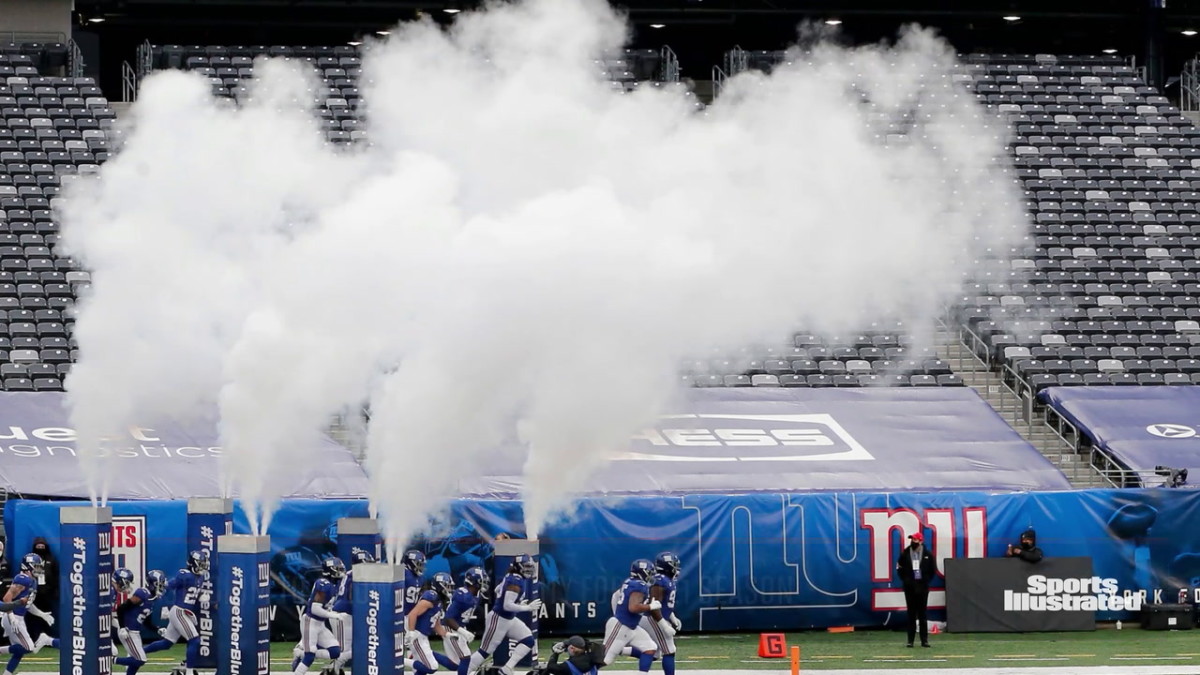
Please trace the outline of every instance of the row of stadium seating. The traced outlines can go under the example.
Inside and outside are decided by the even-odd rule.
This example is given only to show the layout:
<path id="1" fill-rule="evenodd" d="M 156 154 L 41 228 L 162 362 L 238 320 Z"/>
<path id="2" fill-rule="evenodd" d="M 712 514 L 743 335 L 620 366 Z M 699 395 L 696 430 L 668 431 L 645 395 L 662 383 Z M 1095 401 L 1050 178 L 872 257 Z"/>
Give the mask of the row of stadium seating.
<path id="1" fill-rule="evenodd" d="M 1200 148 L 1194 142 L 1200 131 L 1116 57 L 1052 57 L 1044 55 L 969 55 L 955 79 L 1014 123 L 1013 163 L 1034 222 L 1031 238 L 1017 253 L 1008 276 L 966 289 L 955 316 L 972 333 L 981 356 L 1013 366 L 1028 361 L 1018 372 L 1036 382 L 1093 383 L 1175 383 L 1190 382 L 1200 340 L 1200 218 L 1194 208 L 1200 189 Z M 71 350 L 69 310 L 75 293 L 90 280 L 69 261 L 53 255 L 59 234 L 48 205 L 65 175 L 94 171 L 109 155 L 109 130 L 115 115 L 92 80 L 13 74 L 0 83 L 0 214 L 0 311 L 7 311 L 8 356 L 11 362 L 58 366 L 62 349 Z M 684 380 L 698 386 L 959 386 L 962 381 L 931 353 L 909 353 L 913 341 L 901 328 L 846 340 L 799 333 L 789 348 L 762 349 L 737 362 L 702 360 L 685 365 Z M 217 95 L 240 96 L 258 54 L 310 60 L 331 90 L 319 106 L 329 140 L 338 144 L 366 138 L 357 109 L 361 56 L 357 47 L 167 46 L 153 48 L 153 66 L 197 70 L 209 76 Z M 655 72 L 661 63 L 658 53 L 650 49 L 598 64 L 619 84 Z M 9 54 L 25 68 L 48 61 L 40 52 Z M 763 69 L 783 58 L 783 53 L 751 53 Z M 59 312 L 59 316 L 27 316 L 45 311 Z"/>
<path id="2" fill-rule="evenodd" d="M 66 48 L 61 45 L 24 44 L 0 46 L 0 169 L 0 389 L 7 391 L 61 391 L 62 380 L 77 357 L 77 346 L 72 336 L 74 299 L 90 282 L 90 275 L 68 258 L 58 254 L 59 235 L 50 202 L 59 192 L 62 182 L 77 173 L 94 173 L 109 156 L 110 130 L 117 116 L 93 79 L 49 75 L 66 63 Z"/>
<path id="3" fill-rule="evenodd" d="M 1030 239 L 1015 253 L 1009 278 L 967 289 L 957 314 L 976 342 L 977 352 L 1036 390 L 1052 385 L 1197 384 L 1197 359 L 1200 355 L 1200 214 L 1200 132 L 1170 101 L 1142 82 L 1135 70 L 1114 57 L 1066 60 L 1044 55 L 970 56 L 960 79 L 980 100 L 1008 118 L 1015 133 L 1011 145 L 1015 175 L 1020 182 L 1033 223 Z"/>

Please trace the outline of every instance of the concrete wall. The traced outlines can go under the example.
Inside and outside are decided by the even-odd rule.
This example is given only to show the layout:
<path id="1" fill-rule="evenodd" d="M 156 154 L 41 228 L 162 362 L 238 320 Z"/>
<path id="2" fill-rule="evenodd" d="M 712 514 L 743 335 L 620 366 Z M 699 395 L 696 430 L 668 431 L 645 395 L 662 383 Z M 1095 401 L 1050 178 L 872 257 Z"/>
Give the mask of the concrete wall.
<path id="1" fill-rule="evenodd" d="M 9 42 L 15 36 L 17 40 L 25 40 L 50 41 L 50 34 L 58 34 L 55 40 L 67 41 L 71 37 L 74 0 L 0 0 L 0 42 Z"/>

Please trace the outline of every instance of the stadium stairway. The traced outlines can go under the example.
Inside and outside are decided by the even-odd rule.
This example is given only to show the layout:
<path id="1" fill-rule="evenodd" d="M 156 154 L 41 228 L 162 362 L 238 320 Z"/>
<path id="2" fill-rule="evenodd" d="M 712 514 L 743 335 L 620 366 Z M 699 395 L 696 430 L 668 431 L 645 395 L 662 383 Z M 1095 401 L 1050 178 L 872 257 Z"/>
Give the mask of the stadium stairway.
<path id="1" fill-rule="evenodd" d="M 1082 489 L 1105 487 L 1112 487 L 1091 465 L 1088 457 L 1077 452 L 1046 423 L 1045 413 L 1037 410 L 1025 410 L 1021 398 L 994 372 L 971 351 L 956 331 L 944 330 L 938 332 L 938 357 L 948 363 L 953 372 L 959 375 L 966 385 L 976 390 L 1008 424 L 1064 473 L 1074 487 Z"/>

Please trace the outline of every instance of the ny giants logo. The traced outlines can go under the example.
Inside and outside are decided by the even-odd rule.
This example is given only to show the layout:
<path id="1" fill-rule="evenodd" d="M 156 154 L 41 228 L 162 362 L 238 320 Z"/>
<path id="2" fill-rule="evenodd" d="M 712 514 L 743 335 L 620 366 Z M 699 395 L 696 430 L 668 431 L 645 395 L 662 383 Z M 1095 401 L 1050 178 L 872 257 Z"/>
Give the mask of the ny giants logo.
<path id="1" fill-rule="evenodd" d="M 926 509 L 919 513 L 910 509 L 864 509 L 860 511 L 860 526 L 870 531 L 870 554 L 871 580 L 879 584 L 893 581 L 896 560 L 900 552 L 895 546 L 897 539 L 892 536 L 892 530 L 898 530 L 900 546 L 907 545 L 909 536 L 929 529 L 933 534 L 925 543 L 936 559 L 938 576 L 944 576 L 944 560 L 951 557 L 986 558 L 987 544 L 987 525 L 986 508 L 966 507 L 959 512 L 955 509 Z M 872 609 L 878 611 L 903 611 L 906 607 L 903 589 L 876 589 L 872 590 Z M 946 604 L 945 591 L 938 589 L 930 591 L 928 608 L 944 608 Z M 962 541 L 962 551 L 956 551 L 956 543 Z"/>

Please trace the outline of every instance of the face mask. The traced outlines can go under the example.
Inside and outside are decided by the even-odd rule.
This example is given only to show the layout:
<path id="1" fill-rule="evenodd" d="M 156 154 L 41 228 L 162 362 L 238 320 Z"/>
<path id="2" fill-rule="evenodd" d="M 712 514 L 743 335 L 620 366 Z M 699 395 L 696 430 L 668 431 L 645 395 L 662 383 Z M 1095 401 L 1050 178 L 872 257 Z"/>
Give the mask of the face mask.
<path id="1" fill-rule="evenodd" d="M 1026 541 L 1022 541 L 1021 543 L 1021 547 L 1026 550 L 1031 549 L 1033 545 L 1032 542 Z"/>

